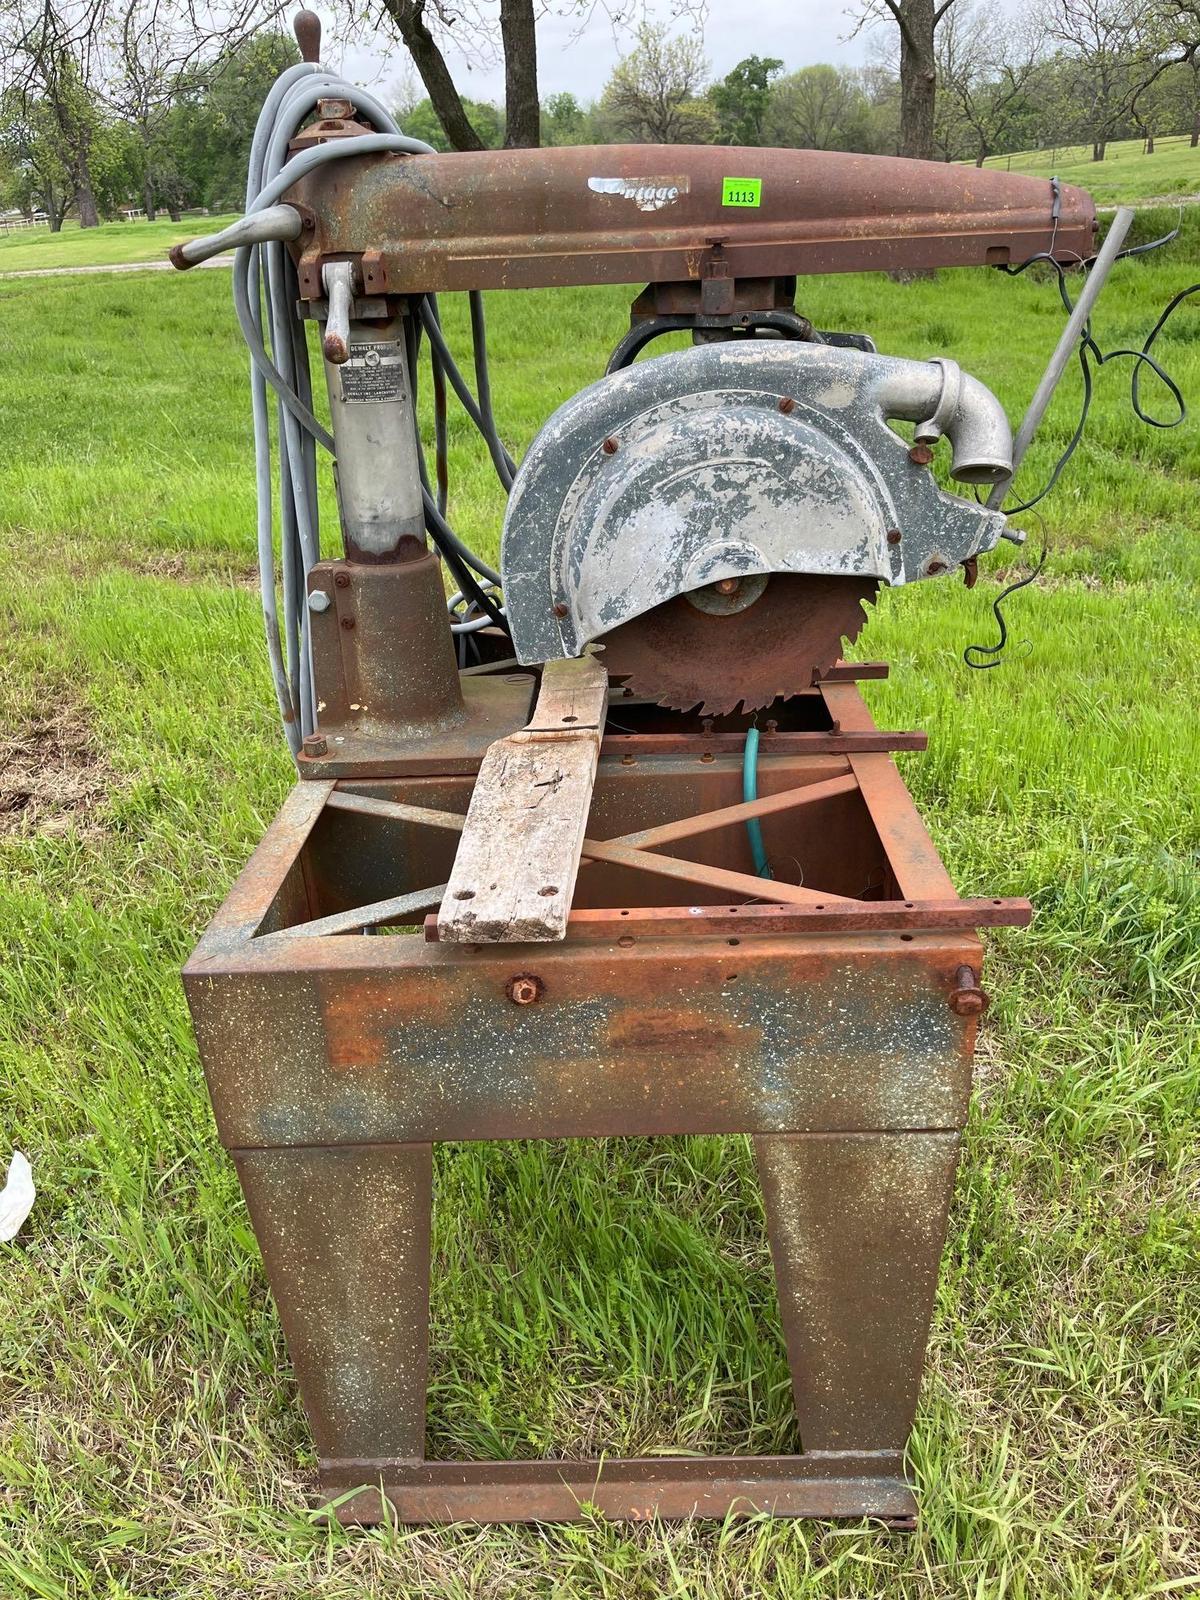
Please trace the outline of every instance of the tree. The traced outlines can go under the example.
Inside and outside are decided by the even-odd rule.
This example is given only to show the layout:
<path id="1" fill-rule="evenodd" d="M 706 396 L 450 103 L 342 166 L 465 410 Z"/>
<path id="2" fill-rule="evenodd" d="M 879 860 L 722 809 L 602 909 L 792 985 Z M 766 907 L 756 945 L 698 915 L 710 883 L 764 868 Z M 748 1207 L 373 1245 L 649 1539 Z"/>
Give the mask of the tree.
<path id="1" fill-rule="evenodd" d="M 163 122 L 161 134 L 163 145 L 171 152 L 182 193 L 187 202 L 218 211 L 242 208 L 249 153 L 259 109 L 276 76 L 301 59 L 292 36 L 272 29 L 256 35 L 234 48 L 205 80 L 185 83 Z"/>
<path id="2" fill-rule="evenodd" d="M 689 34 L 671 38 L 663 25 L 644 23 L 637 29 L 635 48 L 618 62 L 600 100 L 601 119 L 620 136 L 639 142 L 668 144 L 705 141 L 714 130 L 712 108 L 698 99 L 707 69 L 700 40 Z"/>
<path id="3" fill-rule="evenodd" d="M 1130 109 L 1135 121 L 1145 131 L 1146 119 L 1141 111 L 1140 102 L 1144 96 L 1155 96 L 1161 75 L 1186 67 L 1191 74 L 1191 84 L 1181 92 L 1191 105 L 1191 147 L 1200 145 L 1200 0 L 1148 0 L 1144 22 L 1144 39 L 1146 67 L 1131 98 Z M 1153 134 L 1147 134 L 1148 152 L 1153 150 Z M 1168 90 L 1166 97 L 1158 97 L 1157 111 L 1165 99 L 1173 98 Z M 1183 73 L 1172 73 L 1177 84 L 1183 79 Z"/>
<path id="4" fill-rule="evenodd" d="M 900 121 L 900 155 L 931 160 L 935 151 L 935 115 L 937 76 L 935 44 L 936 30 L 953 6 L 956 0 L 868 0 L 860 11 L 856 32 L 864 26 L 883 20 L 894 21 L 899 31 Z"/>
<path id="5" fill-rule="evenodd" d="M 1030 12 L 1014 21 L 997 16 L 993 7 L 975 5 L 969 9 L 961 7 L 949 15 L 937 36 L 939 141 L 948 160 L 967 142 L 977 167 L 1006 142 L 1021 116 L 1027 112 L 1029 91 L 1045 55 L 1045 29 Z"/>
<path id="6" fill-rule="evenodd" d="M 1093 161 L 1104 160 L 1108 140 L 1119 135 L 1131 119 L 1131 106 L 1150 77 L 1148 28 L 1149 8 L 1142 0 L 1054 0 L 1048 20 L 1048 32 L 1065 50 L 1067 83 L 1083 137 L 1091 144 Z"/>
<path id="7" fill-rule="evenodd" d="M 32 126 L 39 127 L 39 137 L 51 140 L 63 174 L 63 184 L 73 196 L 81 227 L 98 226 L 99 217 L 91 170 L 92 148 L 101 120 L 88 81 L 96 44 L 94 19 L 49 0 L 7 0 L 0 8 L 0 47 L 8 96 L 18 104 Z"/>
<path id="8" fill-rule="evenodd" d="M 44 102 L 9 92 L 0 105 L 0 147 L 10 171 L 9 196 L 26 213 L 45 211 L 52 232 L 59 232 L 71 201 L 70 176 L 61 158 L 56 120 Z"/>
<path id="9" fill-rule="evenodd" d="M 771 142 L 787 146 L 827 150 L 864 149 L 870 141 L 867 97 L 857 76 L 852 72 L 823 64 L 803 68 L 779 81 L 774 90 L 767 124 Z"/>
<path id="10" fill-rule="evenodd" d="M 541 127 L 543 141 L 550 146 L 563 146 L 587 143 L 587 114 L 571 92 L 562 92 L 551 96 L 542 104 Z"/>
<path id="11" fill-rule="evenodd" d="M 872 63 L 858 70 L 854 75 L 864 98 L 864 132 L 862 149 L 877 153 L 898 154 L 900 146 L 900 96 L 898 75 L 880 63 Z"/>
<path id="12" fill-rule="evenodd" d="M 386 14 L 392 19 L 416 67 L 451 150 L 479 150 L 487 146 L 453 80 L 436 34 L 460 29 L 456 36 L 468 52 L 488 54 L 490 23 L 470 0 L 460 10 L 449 0 L 381 0 Z M 505 74 L 505 144 L 509 147 L 531 147 L 540 143 L 540 110 L 537 91 L 537 68 L 534 0 L 500 0 L 499 27 Z"/>
<path id="13" fill-rule="evenodd" d="M 240 48 L 257 25 L 263 0 L 210 0 L 201 16 L 192 5 L 174 7 L 169 0 L 110 0 L 110 26 L 104 31 L 111 59 L 102 78 L 102 99 L 136 134 L 141 152 L 143 204 L 147 217 L 153 221 L 160 198 L 177 221 L 183 197 L 181 178 L 170 141 L 164 137 L 172 109 L 185 91 L 200 92 L 216 77 L 225 61 Z"/>
<path id="14" fill-rule="evenodd" d="M 431 101 L 425 97 L 397 118 L 405 134 L 424 141 L 440 151 L 447 151 L 452 148 Z M 500 108 L 488 102 L 475 101 L 464 97 L 461 103 L 479 142 L 475 148 L 484 149 L 500 148 L 504 143 L 504 118 Z"/>
<path id="15" fill-rule="evenodd" d="M 764 130 L 772 96 L 772 81 L 783 68 L 783 62 L 775 58 L 763 58 L 753 55 L 738 63 L 723 80 L 712 87 L 710 97 L 716 113 L 720 142 L 734 145 L 759 146 L 765 142 Z"/>

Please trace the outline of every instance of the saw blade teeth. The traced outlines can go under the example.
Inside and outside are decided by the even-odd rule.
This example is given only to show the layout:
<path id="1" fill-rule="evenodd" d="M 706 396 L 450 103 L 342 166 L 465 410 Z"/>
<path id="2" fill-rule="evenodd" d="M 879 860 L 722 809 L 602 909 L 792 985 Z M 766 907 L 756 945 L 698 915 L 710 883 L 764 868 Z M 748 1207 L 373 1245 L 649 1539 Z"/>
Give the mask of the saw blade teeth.
<path id="1" fill-rule="evenodd" d="M 738 613 L 717 617 L 702 612 L 680 596 L 614 630 L 605 640 L 608 668 L 642 696 L 667 709 L 712 717 L 751 713 L 812 688 L 815 677 L 841 657 L 843 639 L 855 639 L 867 619 L 863 602 L 876 588 L 874 580 L 776 573 L 758 600 Z"/>

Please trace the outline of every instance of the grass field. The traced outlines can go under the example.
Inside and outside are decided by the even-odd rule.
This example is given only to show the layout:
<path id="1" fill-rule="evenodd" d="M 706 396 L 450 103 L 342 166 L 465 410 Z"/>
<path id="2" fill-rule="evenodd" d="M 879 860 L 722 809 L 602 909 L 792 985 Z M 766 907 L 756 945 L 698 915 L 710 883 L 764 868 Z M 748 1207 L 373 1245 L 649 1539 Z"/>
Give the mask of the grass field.
<path id="1" fill-rule="evenodd" d="M 167 219 L 103 223 L 95 229 L 82 229 L 68 222 L 57 235 L 46 229 L 24 230 L 0 236 L 0 273 L 61 267 L 165 260 L 172 245 L 200 234 L 217 231 L 234 218 L 230 215 L 187 219 L 177 224 Z"/>
<path id="2" fill-rule="evenodd" d="M 1200 977 L 1197 430 L 1136 427 L 1119 367 L 1103 370 L 1088 438 L 1030 535 L 1053 549 L 1048 573 L 1009 607 L 1016 645 L 998 671 L 966 671 L 962 646 L 990 636 L 998 559 L 972 592 L 949 580 L 924 584 L 881 603 L 858 648 L 893 662 L 893 679 L 868 691 L 882 723 L 929 730 L 929 753 L 904 759 L 906 775 L 962 893 L 1030 894 L 1039 909 L 1033 929 L 989 939 L 988 1013 L 912 1459 L 924 1507 L 916 1536 L 810 1523 L 344 1533 L 315 1526 L 302 1509 L 313 1480 L 311 1448 L 232 1166 L 218 1147 L 177 970 L 290 785 L 290 766 L 275 724 L 252 577 L 254 522 L 246 369 L 221 273 L 0 284 L 6 357 L 0 507 L 11 566 L 0 600 L 0 1139 L 30 1154 L 41 1195 L 17 1243 L 0 1247 L 0 1594 L 54 1600 L 358 1600 L 511 1597 L 972 1597 L 977 1600 L 1127 1599 L 1192 1592 L 1200 1574 Z M 741 1140 L 699 1139 L 438 1149 L 430 1453 L 786 1448 L 794 1444 L 781 1343 L 751 1165 Z M 802 283 L 801 308 L 823 326 L 869 329 L 886 352 L 955 355 L 1019 414 L 1062 323 L 1051 282 L 946 272 L 908 285 L 868 276 Z M 518 454 L 551 409 L 599 371 L 626 318 L 622 291 L 491 296 L 496 409 Z M 1194 277 L 1200 229 L 1190 216 L 1177 247 L 1118 269 L 1095 323 L 1104 344 L 1139 343 L 1168 296 Z M 501 507 L 469 424 L 454 417 L 452 474 L 455 521 L 494 555 Z M 1177 315 L 1160 353 L 1200 405 L 1200 296 Z M 1079 383 L 1073 374 L 1021 479 L 1026 491 L 1040 483 L 1074 425 Z M 447 306 L 451 343 L 464 348 L 462 307 Z M 1152 213 L 1137 222 L 1147 238 L 1173 219 Z"/>
<path id="3" fill-rule="evenodd" d="M 1192 149 L 1187 135 L 1157 139 L 1154 153 L 1146 156 L 1142 140 L 1115 141 L 1108 145 L 1104 162 L 1093 162 L 1090 145 L 1023 152 L 989 158 L 986 167 L 1038 175 L 1056 175 L 1066 181 L 1089 189 L 1100 203 L 1137 202 L 1168 197 L 1194 198 L 1200 195 L 1200 149 Z"/>

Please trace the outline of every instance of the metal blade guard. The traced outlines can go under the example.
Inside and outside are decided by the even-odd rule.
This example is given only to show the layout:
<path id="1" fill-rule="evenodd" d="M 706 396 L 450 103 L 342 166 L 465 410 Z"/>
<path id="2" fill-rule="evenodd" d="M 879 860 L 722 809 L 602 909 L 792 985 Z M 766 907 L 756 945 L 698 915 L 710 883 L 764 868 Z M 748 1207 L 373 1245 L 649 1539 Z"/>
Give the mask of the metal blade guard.
<path id="1" fill-rule="evenodd" d="M 945 433 L 953 448 L 951 474 L 968 485 L 989 485 L 1010 472 L 1012 442 L 1007 418 L 992 393 L 949 361 L 918 362 L 825 345 L 765 340 L 715 344 L 648 360 L 598 381 L 562 406 L 539 433 L 516 476 L 504 523 L 502 565 L 507 612 L 516 652 L 523 663 L 577 655 L 590 643 L 681 595 L 722 585 L 776 573 L 872 580 L 898 585 L 949 571 L 996 544 L 1006 525 L 1002 514 L 938 489 L 921 456 L 887 424 L 894 418 L 914 422 L 916 441 L 933 442 Z M 800 662 L 796 689 L 808 686 Z"/>

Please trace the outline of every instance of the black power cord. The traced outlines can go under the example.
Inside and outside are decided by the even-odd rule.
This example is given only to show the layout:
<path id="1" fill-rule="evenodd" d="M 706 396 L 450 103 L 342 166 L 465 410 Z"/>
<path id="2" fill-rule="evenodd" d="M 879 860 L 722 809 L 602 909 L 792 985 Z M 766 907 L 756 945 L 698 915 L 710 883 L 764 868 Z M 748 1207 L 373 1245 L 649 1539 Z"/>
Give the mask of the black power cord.
<path id="1" fill-rule="evenodd" d="M 1200 281 L 1180 291 L 1168 302 L 1140 349 L 1122 347 L 1103 352 L 1092 332 L 1090 318 L 1082 330 L 1078 350 L 1084 393 L 1078 424 L 1044 486 L 1031 498 L 1007 509 L 1009 514 L 1019 514 L 1032 508 L 1054 488 L 1083 437 L 1094 393 L 1093 369 L 1119 359 L 1133 359 L 1134 365 L 1131 377 L 1131 405 L 1136 418 L 1146 425 L 1164 430 L 1176 428 L 1186 420 L 1188 409 L 1179 384 L 1150 352 L 1179 304 L 1200 291 Z M 1151 415 L 1141 404 L 1142 367 L 1148 367 L 1167 389 L 1178 411 L 1174 417 L 1164 419 Z M 1063 263 L 1048 252 L 1038 252 L 1016 267 L 1004 265 L 998 269 L 1009 276 L 1019 276 L 1039 262 L 1045 262 L 1055 270 L 1060 297 L 1068 316 L 1075 307 L 1067 285 L 1067 274 Z M 1151 253 L 1173 242 L 1181 232 L 1178 224 L 1171 232 L 1155 240 L 1119 251 L 1116 261 Z M 1095 264 L 1095 256 L 1080 261 L 1079 266 L 1086 272 Z"/>
<path id="2" fill-rule="evenodd" d="M 1179 291 L 1169 300 L 1140 349 L 1120 347 L 1104 352 L 1093 335 L 1089 318 L 1081 333 L 1078 351 L 1083 387 L 1083 398 L 1078 423 L 1043 487 L 1032 498 L 1005 509 L 1009 515 L 1021 514 L 1033 508 L 1053 490 L 1084 436 L 1094 394 L 1093 361 L 1096 369 L 1119 358 L 1133 360 L 1130 395 L 1132 410 L 1140 423 L 1166 431 L 1182 424 L 1189 413 L 1180 385 L 1150 352 L 1179 305 L 1200 290 L 1200 281 Z M 996 645 L 968 645 L 962 654 L 966 665 L 981 671 L 998 666 L 1008 640 L 1008 631 L 1001 607 L 1012 594 L 1033 583 L 1045 568 L 1049 551 L 1044 546 L 1036 566 L 1027 576 L 1007 586 L 994 601 L 992 607 L 1000 633 Z M 1163 419 L 1148 412 L 1141 403 L 1142 368 L 1148 367 L 1164 386 L 1178 410 L 1174 417 Z M 1068 317 L 1074 309 L 1063 264 L 1050 252 L 1039 252 L 1017 266 L 1002 265 L 998 270 L 1016 278 L 1040 261 L 1048 264 L 1056 273 L 1059 294 Z M 1171 232 L 1159 238 L 1118 252 L 1115 261 L 1145 255 L 1171 244 L 1179 235 L 1182 223 L 1182 219 Z M 1085 273 L 1095 264 L 1095 255 L 1077 263 Z M 1054 179 L 1055 227 L 1057 232 L 1058 181 Z"/>

